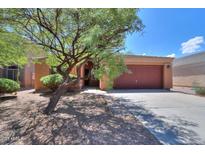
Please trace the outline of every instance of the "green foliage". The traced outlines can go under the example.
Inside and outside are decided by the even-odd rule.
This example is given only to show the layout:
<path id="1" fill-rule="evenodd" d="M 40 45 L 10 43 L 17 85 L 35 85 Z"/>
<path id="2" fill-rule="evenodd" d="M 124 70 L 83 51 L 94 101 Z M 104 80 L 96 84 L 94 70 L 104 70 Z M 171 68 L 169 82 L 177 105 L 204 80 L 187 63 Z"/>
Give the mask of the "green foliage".
<path id="1" fill-rule="evenodd" d="M 114 79 L 121 75 L 121 74 L 127 70 L 126 65 L 124 63 L 124 56 L 120 54 L 109 55 L 108 53 L 109 57 L 109 58 L 105 59 L 107 58 L 104 59 L 103 63 L 100 63 L 100 66 L 95 69 L 94 70 L 94 74 L 97 79 L 103 79 L 103 77 L 107 77 L 109 80 L 107 82 L 107 88 L 110 89 L 112 88 Z M 105 54 L 104 56 L 106 56 Z"/>
<path id="2" fill-rule="evenodd" d="M 85 56 L 91 52 L 96 52 L 99 48 L 99 46 L 105 46 L 104 49 L 106 48 L 113 49 L 120 46 L 124 44 L 124 39 L 125 35 L 129 33 L 141 31 L 144 26 L 141 21 L 137 14 L 140 9 L 40 9 L 40 11 L 37 9 L 0 9 L 1 16 L 0 17 L 3 22 L 4 23 L 0 23 L 4 27 L 12 27 L 12 30 L 14 30 L 23 36 L 29 39 L 35 43 L 40 44 L 45 48 L 47 48 L 46 52 L 53 53 L 55 52 L 59 54 L 53 54 L 60 56 L 57 58 L 53 58 L 52 61 L 56 59 L 58 64 L 61 56 L 62 60 L 65 55 L 64 52 L 67 53 L 72 52 L 71 47 L 74 38 L 76 38 L 76 33 L 79 29 L 79 34 L 76 41 L 74 45 L 76 53 L 78 53 L 82 51 L 84 47 L 87 47 L 88 52 L 84 52 Z M 45 22 L 45 25 L 43 26 L 38 23 L 38 15 L 41 20 Z M 64 50 L 63 52 L 62 51 L 60 42 L 63 44 Z M 49 30 L 45 28 L 49 24 Z M 52 35 L 54 34 L 49 31 L 53 31 L 56 35 Z M 27 26 L 27 29 L 24 27 Z M 61 52 L 58 52 L 59 49 Z"/>
<path id="3" fill-rule="evenodd" d="M 15 81 L 8 79 L 4 78 L 0 78 L 0 92 L 3 93 L 10 93 L 18 91 L 20 88 L 19 82 L 18 84 L 16 81 Z"/>
<path id="4" fill-rule="evenodd" d="M 201 95 L 205 95 L 205 87 L 194 87 L 193 89 L 195 90 L 196 94 Z"/>
<path id="5" fill-rule="evenodd" d="M 48 75 L 41 78 L 40 80 L 44 86 L 54 91 L 55 91 L 58 87 L 63 81 L 63 77 L 59 74 L 50 74 L 52 75 Z"/>
<path id="6" fill-rule="evenodd" d="M 46 62 L 49 66 L 54 67 L 58 65 L 59 65 L 59 61 L 57 57 L 55 55 L 48 53 L 47 56 Z"/>
<path id="7" fill-rule="evenodd" d="M 205 95 L 205 87 L 200 87 L 200 83 L 196 81 L 195 80 L 192 84 L 192 88 L 193 87 L 192 89 L 195 91 L 196 94 L 201 95 Z"/>
<path id="8" fill-rule="evenodd" d="M 32 57 L 35 55 L 41 54 L 39 53 L 43 51 L 39 47 L 21 37 L 21 36 L 11 32 L 7 32 L 2 30 L 0 30 L 0 66 L 18 65 L 20 67 L 24 65 L 28 62 L 28 58 L 29 56 Z"/>
<path id="9" fill-rule="evenodd" d="M 90 59 L 94 60 L 96 66 L 94 72 L 95 76 L 100 79 L 103 75 L 107 75 L 110 79 L 109 84 L 111 88 L 112 79 L 120 75 L 125 69 L 122 56 L 116 53 L 124 46 L 124 39 L 129 34 L 142 31 L 144 27 L 141 20 L 138 16 L 139 9 L 86 9 L 82 8 L 74 9 L 47 9 L 0 9 L 0 20 L 5 22 L 0 22 L 0 26 L 5 27 L 9 27 L 16 32 L 25 38 L 43 47 L 47 57 L 47 63 L 51 66 L 59 69 L 54 69 L 64 76 L 67 72 L 69 70 L 78 64 L 81 64 Z"/>
<path id="10" fill-rule="evenodd" d="M 77 75 L 73 74 L 69 74 L 69 77 L 72 79 L 76 79 L 77 77 Z"/>
<path id="11" fill-rule="evenodd" d="M 23 39 L 19 36 L 13 33 L 3 32 L 5 31 L 0 31 L 0 65 L 5 66 L 19 64 L 17 65 L 22 65 L 26 63 L 27 61 L 23 47 Z"/>

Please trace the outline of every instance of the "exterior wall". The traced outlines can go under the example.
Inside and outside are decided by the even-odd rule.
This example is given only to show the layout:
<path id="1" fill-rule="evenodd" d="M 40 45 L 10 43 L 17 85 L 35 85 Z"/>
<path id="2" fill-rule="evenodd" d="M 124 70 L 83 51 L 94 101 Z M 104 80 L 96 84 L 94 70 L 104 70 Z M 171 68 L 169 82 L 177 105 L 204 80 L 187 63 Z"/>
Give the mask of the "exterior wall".
<path id="1" fill-rule="evenodd" d="M 138 56 L 128 55 L 130 56 L 125 56 L 125 64 L 134 64 L 138 65 L 136 64 L 143 65 L 161 65 L 170 64 L 172 63 L 174 58 L 165 57 L 161 57 L 147 56 Z"/>
<path id="2" fill-rule="evenodd" d="M 164 64 L 163 67 L 163 88 L 165 89 L 169 89 L 173 87 L 173 83 L 172 68 L 172 64 L 168 63 L 170 64 Z"/>
<path id="3" fill-rule="evenodd" d="M 75 66 L 71 71 L 70 73 L 76 75 L 77 73 L 77 68 Z"/>
<path id="4" fill-rule="evenodd" d="M 201 52 L 203 53 L 200 53 L 177 59 L 174 61 L 173 70 L 173 82 L 174 86 L 195 87 L 193 86 L 204 87 L 205 87 L 205 52 Z"/>
<path id="5" fill-rule="evenodd" d="M 29 64 L 28 62 L 27 66 L 26 64 L 23 71 L 22 72 L 24 76 L 23 79 L 23 85 L 25 88 L 29 88 L 34 87 L 34 73 L 35 75 L 34 68 L 34 64 L 30 62 Z"/>
<path id="6" fill-rule="evenodd" d="M 80 71 L 80 77 L 83 78 L 84 76 L 84 65 L 82 65 Z M 84 81 L 85 80 L 81 79 L 79 85 L 78 86 L 81 90 L 84 86 Z M 77 75 L 77 67 L 74 67 L 71 71 L 70 73 L 76 75 Z"/>
<path id="7" fill-rule="evenodd" d="M 81 68 L 80 73 L 80 77 L 83 78 L 84 76 L 84 67 L 86 66 L 82 65 Z M 83 88 L 84 86 L 84 79 L 81 79 L 80 82 L 80 88 Z"/>
<path id="8" fill-rule="evenodd" d="M 205 87 L 205 75 L 192 75 L 194 76 L 189 76 L 185 77 L 181 76 L 173 77 L 173 82 L 174 86 L 189 87 L 196 87 L 194 86 L 201 87 Z"/>
<path id="9" fill-rule="evenodd" d="M 110 79 L 106 76 L 105 76 L 100 80 L 99 84 L 99 88 L 102 90 L 106 90 L 108 86 L 107 83 L 107 81 Z"/>
<path id="10" fill-rule="evenodd" d="M 41 76 L 42 77 L 50 74 L 50 70 L 48 65 L 46 64 L 44 59 L 42 59 L 38 60 L 42 63 L 38 63 L 34 64 L 35 68 L 34 78 L 35 82 L 34 80 L 34 86 L 35 90 L 45 89 L 43 88 L 45 88 L 40 81 Z"/>

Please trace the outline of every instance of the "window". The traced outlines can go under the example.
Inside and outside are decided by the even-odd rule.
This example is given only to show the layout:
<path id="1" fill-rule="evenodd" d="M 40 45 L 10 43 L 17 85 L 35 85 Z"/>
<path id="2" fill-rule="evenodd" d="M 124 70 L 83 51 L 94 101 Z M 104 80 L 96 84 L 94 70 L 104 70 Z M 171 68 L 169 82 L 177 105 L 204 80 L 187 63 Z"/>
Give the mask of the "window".
<path id="1" fill-rule="evenodd" d="M 6 67 L 4 69 L 4 75 L 2 75 L 6 78 L 13 80 L 18 81 L 18 78 L 19 70 L 18 66 L 14 66 L 16 65 L 12 66 Z"/>

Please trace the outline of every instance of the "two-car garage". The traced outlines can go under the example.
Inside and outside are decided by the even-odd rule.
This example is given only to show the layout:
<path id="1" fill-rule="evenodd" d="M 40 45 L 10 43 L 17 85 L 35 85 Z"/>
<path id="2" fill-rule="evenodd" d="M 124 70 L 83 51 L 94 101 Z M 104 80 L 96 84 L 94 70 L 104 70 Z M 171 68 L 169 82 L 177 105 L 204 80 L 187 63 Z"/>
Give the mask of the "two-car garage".
<path id="1" fill-rule="evenodd" d="M 114 81 L 114 88 L 123 89 L 134 89 L 132 88 L 141 89 L 159 89 L 163 88 L 163 66 L 161 65 L 127 65 L 128 72 L 124 73 Z"/>
<path id="2" fill-rule="evenodd" d="M 114 83 L 113 88 L 118 89 L 168 89 L 172 88 L 172 64 L 173 58 L 165 57 L 142 56 L 140 56 L 128 55 L 130 56 L 125 56 L 125 63 L 127 66 L 127 71 L 114 80 Z M 102 83 L 100 89 L 104 89 L 103 84 Z"/>

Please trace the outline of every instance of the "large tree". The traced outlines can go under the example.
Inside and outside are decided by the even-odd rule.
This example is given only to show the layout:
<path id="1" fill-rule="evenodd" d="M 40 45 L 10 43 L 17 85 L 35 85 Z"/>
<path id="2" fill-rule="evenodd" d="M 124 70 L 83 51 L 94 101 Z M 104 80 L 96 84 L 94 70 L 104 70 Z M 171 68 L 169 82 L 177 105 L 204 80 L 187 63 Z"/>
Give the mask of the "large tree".
<path id="1" fill-rule="evenodd" d="M 0 66 L 18 65 L 22 66 L 22 65 L 26 64 L 27 61 L 26 52 L 23 47 L 24 46 L 23 41 L 23 39 L 19 36 L 13 33 L 10 33 L 3 30 L 0 30 Z"/>
<path id="2" fill-rule="evenodd" d="M 32 56 L 30 55 L 36 55 L 36 54 L 40 55 L 43 49 L 36 45 L 17 34 L 12 32 L 9 32 L 3 29 L 0 29 L 0 66 L 4 66 L 17 65 L 20 67 L 22 67 L 28 62 L 28 58 Z"/>
<path id="3" fill-rule="evenodd" d="M 1 20 L 4 20 L 3 26 L 4 25 L 14 30 L 26 38 L 39 45 L 43 46 L 48 57 L 48 63 L 56 67 L 57 72 L 64 76 L 64 81 L 50 98 L 50 101 L 44 113 L 50 114 L 54 109 L 58 101 L 69 85 L 79 81 L 80 79 L 79 74 L 77 80 L 72 80 L 68 77 L 74 66 L 79 66 L 91 58 L 95 65 L 95 75 L 100 78 L 105 74 L 114 78 L 119 74 L 123 67 L 122 57 L 117 54 L 124 46 L 124 41 L 126 34 L 141 31 L 143 28 L 143 24 L 137 15 L 138 13 L 138 9 L 39 9 L 7 9 L 1 10 Z"/>

